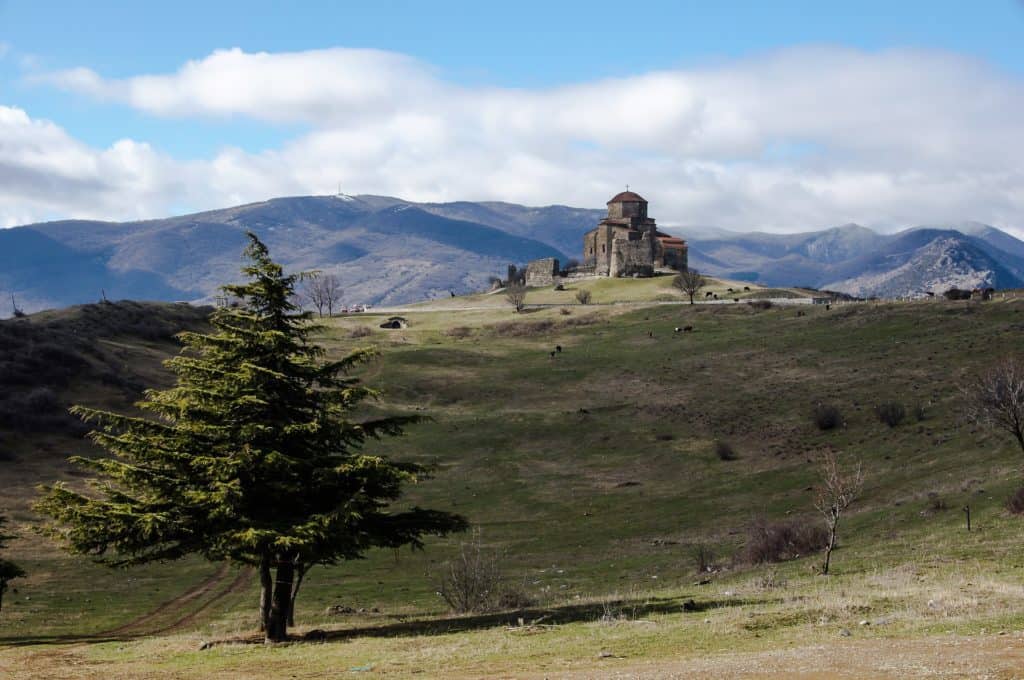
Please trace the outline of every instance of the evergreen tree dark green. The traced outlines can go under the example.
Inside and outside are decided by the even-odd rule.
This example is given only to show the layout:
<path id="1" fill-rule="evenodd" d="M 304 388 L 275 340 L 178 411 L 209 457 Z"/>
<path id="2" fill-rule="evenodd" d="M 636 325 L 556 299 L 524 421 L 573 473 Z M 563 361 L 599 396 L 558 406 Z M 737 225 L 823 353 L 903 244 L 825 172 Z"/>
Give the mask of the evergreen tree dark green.
<path id="1" fill-rule="evenodd" d="M 7 590 L 9 581 L 13 579 L 22 577 L 26 575 L 24 571 L 16 564 L 0 556 L 0 610 L 2 610 L 3 597 Z M 7 517 L 0 515 L 0 551 L 5 550 L 7 542 L 15 536 L 4 533 L 4 526 L 7 522 Z"/>
<path id="2" fill-rule="evenodd" d="M 169 390 L 148 390 L 138 406 L 153 417 L 136 417 L 77 406 L 72 411 L 95 426 L 90 438 L 113 456 L 71 460 L 95 474 L 89 492 L 82 493 L 60 483 L 44 487 L 36 509 L 51 518 L 46 529 L 72 552 L 89 555 L 106 564 L 120 566 L 175 559 L 190 554 L 257 568 L 261 584 L 260 621 L 268 641 L 286 640 L 299 585 L 310 567 L 359 558 L 372 547 L 422 547 L 422 537 L 464 530 L 467 522 L 458 515 L 415 507 L 400 511 L 391 509 L 405 485 L 429 476 L 430 467 L 410 462 L 399 462 L 362 452 L 366 440 L 397 435 L 420 418 L 411 415 L 354 420 L 353 409 L 378 395 L 351 376 L 351 369 L 375 356 L 373 350 L 358 350 L 337 361 L 325 361 L 323 349 L 310 340 L 319 329 L 293 302 L 297 275 L 286 275 L 257 237 L 249 233 L 247 282 L 222 289 L 239 304 L 217 309 L 211 316 L 212 333 L 182 332 L 183 352 L 165 363 L 178 379 Z"/>

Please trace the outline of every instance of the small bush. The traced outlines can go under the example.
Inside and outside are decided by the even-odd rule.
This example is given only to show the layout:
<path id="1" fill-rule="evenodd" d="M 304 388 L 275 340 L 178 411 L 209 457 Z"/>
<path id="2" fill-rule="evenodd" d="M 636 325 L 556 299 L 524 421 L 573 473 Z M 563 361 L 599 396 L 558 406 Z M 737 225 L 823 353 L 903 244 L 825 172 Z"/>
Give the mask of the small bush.
<path id="1" fill-rule="evenodd" d="M 925 508 L 922 514 L 927 515 L 932 515 L 947 510 L 949 507 L 945 500 L 936 492 L 932 491 L 927 493 L 927 499 Z"/>
<path id="2" fill-rule="evenodd" d="M 508 584 L 500 585 L 496 604 L 497 608 L 503 610 L 515 610 L 528 608 L 536 606 L 537 602 L 536 598 L 530 595 L 524 586 Z"/>
<path id="3" fill-rule="evenodd" d="M 969 300 L 971 297 L 971 291 L 958 289 L 954 287 L 944 292 L 943 295 L 949 300 Z"/>
<path id="4" fill-rule="evenodd" d="M 585 289 L 581 289 L 576 292 L 576 299 L 580 304 L 585 305 L 590 304 L 592 297 L 591 291 Z"/>
<path id="5" fill-rule="evenodd" d="M 773 303 L 769 300 L 757 299 L 759 300 L 752 300 L 747 302 L 749 306 L 755 309 L 765 310 L 773 308 Z"/>
<path id="6" fill-rule="evenodd" d="M 566 307 L 562 307 L 559 309 L 559 313 L 564 316 L 568 316 L 572 314 L 572 310 Z"/>
<path id="7" fill-rule="evenodd" d="M 1008 498 L 1005 506 L 1008 512 L 1014 515 L 1020 515 L 1024 514 L 1024 487 L 1019 488 Z"/>
<path id="8" fill-rule="evenodd" d="M 357 326 L 350 331 L 350 338 L 361 338 L 369 336 L 373 334 L 372 329 L 366 326 Z"/>
<path id="9" fill-rule="evenodd" d="M 450 337 L 461 339 L 468 337 L 472 334 L 472 329 L 465 326 L 457 326 L 448 329 L 445 333 Z"/>
<path id="10" fill-rule="evenodd" d="M 765 520 L 757 520 L 748 527 L 746 542 L 739 555 L 740 561 L 749 564 L 756 564 L 785 561 L 818 552 L 826 547 L 828 540 L 828 533 L 824 526 L 794 521 L 790 522 L 769 522 Z"/>
<path id="11" fill-rule="evenodd" d="M 716 567 L 716 557 L 712 548 L 705 544 L 701 543 L 693 546 L 691 557 L 695 568 L 698 573 L 706 573 L 713 572 Z"/>
<path id="12" fill-rule="evenodd" d="M 890 427 L 896 427 L 902 422 L 906 414 L 903 404 L 899 402 L 892 401 L 879 404 L 875 407 L 875 412 L 879 420 Z"/>
<path id="13" fill-rule="evenodd" d="M 835 406 L 831 404 L 819 403 L 814 408 L 812 412 L 812 420 L 819 430 L 825 431 L 839 427 L 842 423 L 842 416 L 840 410 Z"/>
<path id="14" fill-rule="evenodd" d="M 454 613 L 479 613 L 493 611 L 499 606 L 502 593 L 507 591 L 500 569 L 499 558 L 496 552 L 484 549 L 477 535 L 472 542 L 462 544 L 456 558 L 446 563 L 438 592 Z"/>
<path id="15" fill-rule="evenodd" d="M 720 440 L 715 442 L 715 452 L 718 458 L 723 461 L 729 461 L 736 460 L 738 457 L 732 445 L 726 441 Z"/>

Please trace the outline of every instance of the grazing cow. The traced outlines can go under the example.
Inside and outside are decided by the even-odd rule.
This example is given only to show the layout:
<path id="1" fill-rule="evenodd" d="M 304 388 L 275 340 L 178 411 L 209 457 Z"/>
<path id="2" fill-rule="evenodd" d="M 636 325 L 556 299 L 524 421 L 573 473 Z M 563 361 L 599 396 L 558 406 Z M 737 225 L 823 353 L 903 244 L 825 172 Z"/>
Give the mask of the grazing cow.
<path id="1" fill-rule="evenodd" d="M 732 288 L 728 288 L 727 291 L 728 292 L 732 293 L 733 291 L 734 293 L 734 289 Z"/>
<path id="2" fill-rule="evenodd" d="M 706 291 L 705 297 L 711 297 L 713 294 L 713 292 L 709 291 L 707 293 Z"/>
<path id="3" fill-rule="evenodd" d="M 551 351 L 550 353 L 550 357 L 553 358 L 556 356 L 556 352 L 555 351 Z"/>
<path id="4" fill-rule="evenodd" d="M 806 312 L 802 310 L 798 310 L 797 312 L 797 316 L 800 317 L 801 317 L 805 316 Z"/>
<path id="5" fill-rule="evenodd" d="M 674 332 L 677 333 L 681 332 L 682 329 L 679 327 L 674 327 Z"/>
<path id="6" fill-rule="evenodd" d="M 743 290 L 746 291 L 750 291 L 750 287 L 748 286 L 744 286 Z"/>
<path id="7" fill-rule="evenodd" d="M 830 304 L 826 304 L 825 309 L 826 307 L 826 311 L 829 311 L 831 309 L 831 305 Z"/>
<path id="8" fill-rule="evenodd" d="M 693 331 L 693 327 L 694 326 L 691 325 L 683 327 L 683 332 L 691 332 Z"/>
<path id="9" fill-rule="evenodd" d="M 557 353 L 561 353 L 562 351 L 562 346 L 560 345 L 556 345 L 555 350 Z"/>
<path id="10" fill-rule="evenodd" d="M 734 302 L 740 302 L 740 299 L 738 298 L 734 298 Z"/>
<path id="11" fill-rule="evenodd" d="M 713 298 L 714 300 L 718 300 L 719 299 L 717 294 L 713 294 Z"/>

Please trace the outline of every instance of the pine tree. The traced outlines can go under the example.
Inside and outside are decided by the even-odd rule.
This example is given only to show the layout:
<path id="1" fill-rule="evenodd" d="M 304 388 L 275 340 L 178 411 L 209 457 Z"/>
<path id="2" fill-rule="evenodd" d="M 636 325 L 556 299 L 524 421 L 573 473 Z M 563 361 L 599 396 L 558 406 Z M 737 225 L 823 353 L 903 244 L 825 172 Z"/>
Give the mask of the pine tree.
<path id="1" fill-rule="evenodd" d="M 16 564 L 0 557 L 0 610 L 2 610 L 2 601 L 10 580 L 26 576 L 24 571 Z M 0 515 L 0 551 L 5 550 L 7 541 L 15 537 L 13 535 L 5 534 L 2 529 L 7 522 L 6 516 Z"/>
<path id="2" fill-rule="evenodd" d="M 467 522 L 457 515 L 427 509 L 390 510 L 405 485 L 429 476 L 429 467 L 363 453 L 367 439 L 400 435 L 405 427 L 421 419 L 412 415 L 353 421 L 352 410 L 378 394 L 349 375 L 352 369 L 375 355 L 371 350 L 358 350 L 338 361 L 324 361 L 324 350 L 310 340 L 319 329 L 293 302 L 297 275 L 286 275 L 257 237 L 249 233 L 247 283 L 222 287 L 241 304 L 217 309 L 211 316 L 212 333 L 182 332 L 183 352 L 165 363 L 178 379 L 169 390 L 148 390 L 138 406 L 153 417 L 135 417 L 78 406 L 72 411 L 94 425 L 91 439 L 114 456 L 72 461 L 96 474 L 89 493 L 80 493 L 61 483 L 44 488 L 37 509 L 52 519 L 47 529 L 72 552 L 89 555 L 106 564 L 120 566 L 175 559 L 190 554 L 257 568 L 261 582 L 260 623 L 269 641 L 284 641 L 301 580 L 310 567 L 359 558 L 372 547 L 422 546 L 422 537 L 464 530 Z"/>

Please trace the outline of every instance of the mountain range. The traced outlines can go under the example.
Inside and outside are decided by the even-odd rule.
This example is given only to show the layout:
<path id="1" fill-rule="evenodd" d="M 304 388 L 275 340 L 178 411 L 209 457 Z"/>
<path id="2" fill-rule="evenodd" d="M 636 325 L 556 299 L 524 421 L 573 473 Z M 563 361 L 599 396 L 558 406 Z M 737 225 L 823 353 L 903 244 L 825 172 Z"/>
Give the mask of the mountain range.
<path id="1" fill-rule="evenodd" d="M 531 207 L 499 202 L 417 203 L 390 197 L 342 195 L 291 197 L 164 219 L 128 222 L 70 220 L 42 223 L 0 230 L 0 294 L 13 295 L 19 308 L 28 311 L 106 299 L 129 299 L 211 301 L 219 285 L 238 279 L 246 230 L 260 234 L 279 261 L 292 270 L 319 270 L 340 275 L 345 291 L 344 303 L 397 304 L 484 289 L 490 276 L 501 275 L 510 263 L 521 264 L 540 257 L 578 258 L 583 234 L 603 217 L 606 211 L 562 206 Z M 819 231 L 795 234 L 739 233 L 696 227 L 665 228 L 689 240 L 691 265 L 707 273 L 776 286 L 800 285 L 838 290 L 861 296 L 893 297 L 957 287 L 995 286 L 999 288 L 1024 286 L 1024 242 L 987 224 L 965 224 L 916 227 L 894 234 L 881 234 L 854 224 Z"/>

